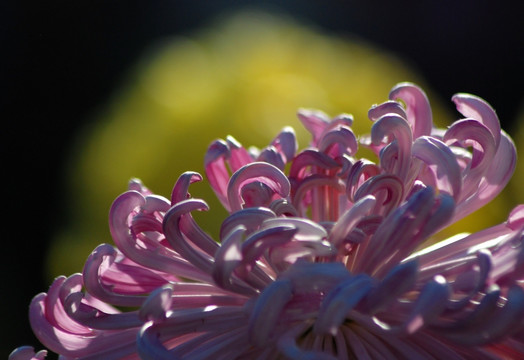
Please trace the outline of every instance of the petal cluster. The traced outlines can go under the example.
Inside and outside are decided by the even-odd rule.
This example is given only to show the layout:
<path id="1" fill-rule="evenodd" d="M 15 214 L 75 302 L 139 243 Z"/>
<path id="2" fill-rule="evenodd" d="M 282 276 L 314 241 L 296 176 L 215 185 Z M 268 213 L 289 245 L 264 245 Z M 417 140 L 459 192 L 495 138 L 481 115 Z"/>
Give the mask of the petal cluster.
<path id="1" fill-rule="evenodd" d="M 388 101 L 370 108 L 369 117 L 373 124 L 370 135 L 358 137 L 352 132 L 352 115 L 344 114 L 331 118 L 319 111 L 299 110 L 298 117 L 313 138 L 308 147 L 299 152 L 293 129 L 285 127 L 265 149 L 245 148 L 232 137 L 212 142 L 204 159 L 207 179 L 229 214 L 220 227 L 219 239 L 213 239 L 199 227 L 191 212 L 209 210 L 205 201 L 190 196 L 190 185 L 203 177 L 190 171 L 179 176 L 169 199 L 154 194 L 138 180 L 131 181 L 128 191 L 116 198 L 110 211 L 110 228 L 115 246 L 103 244 L 96 248 L 86 262 L 83 273 L 56 279 L 47 293 L 38 294 L 31 303 L 30 320 L 35 334 L 45 346 L 65 359 L 338 359 L 491 359 L 524 357 L 524 205 L 514 209 L 503 223 L 473 234 L 461 234 L 426 248 L 420 248 L 432 235 L 488 203 L 504 188 L 515 168 L 516 148 L 502 129 L 494 111 L 482 98 L 460 93 L 452 98 L 463 117 L 445 129 L 434 128 L 429 100 L 418 86 L 403 82 L 392 89 Z M 41 359 L 46 355 L 23 346 L 12 353 L 11 359 Z M 359 148 L 368 148 L 376 154 L 377 161 L 357 157 Z"/>

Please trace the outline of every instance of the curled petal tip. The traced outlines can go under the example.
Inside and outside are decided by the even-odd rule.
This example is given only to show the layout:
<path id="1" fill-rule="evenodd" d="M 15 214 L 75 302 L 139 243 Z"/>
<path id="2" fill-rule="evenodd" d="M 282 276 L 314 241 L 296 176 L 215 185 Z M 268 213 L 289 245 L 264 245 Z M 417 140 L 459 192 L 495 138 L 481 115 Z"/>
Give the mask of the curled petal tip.
<path id="1" fill-rule="evenodd" d="M 251 182 L 256 182 L 267 188 L 269 192 L 266 200 L 268 204 L 277 196 L 284 198 L 288 196 L 290 191 L 290 185 L 289 180 L 282 171 L 273 165 L 262 162 L 253 162 L 253 163 L 246 165 L 233 174 L 233 175 L 229 181 L 227 191 L 229 203 L 232 211 L 237 211 L 242 209 L 244 204 L 244 199 L 242 199 L 241 192 L 242 187 Z"/>
<path id="2" fill-rule="evenodd" d="M 11 352 L 9 356 L 8 360 L 43 360 L 45 359 L 47 355 L 47 351 L 46 350 L 42 350 L 36 353 L 35 352 L 33 347 L 29 346 L 23 346 L 18 348 Z"/>
<path id="3" fill-rule="evenodd" d="M 414 84 L 406 82 L 396 85 L 391 91 L 389 96 L 390 100 L 395 100 L 400 99 L 405 103 L 406 107 L 407 119 L 413 130 L 414 139 L 425 135 L 430 135 L 433 127 L 431 107 L 430 106 L 429 101 L 425 93 L 421 88 Z"/>
<path id="4" fill-rule="evenodd" d="M 173 286 L 169 284 L 164 286 L 153 291 L 149 296 L 142 306 L 139 311 L 139 316 L 141 320 L 146 321 L 161 321 L 165 319 L 167 311 L 170 310 L 172 302 Z"/>
<path id="5" fill-rule="evenodd" d="M 466 117 L 475 119 L 483 123 L 491 132 L 495 140 L 497 147 L 499 143 L 501 135 L 501 129 L 499 120 L 494 109 L 485 101 L 481 98 L 477 96 L 465 93 L 458 93 L 453 96 L 452 100 L 455 104 L 458 111 Z"/>

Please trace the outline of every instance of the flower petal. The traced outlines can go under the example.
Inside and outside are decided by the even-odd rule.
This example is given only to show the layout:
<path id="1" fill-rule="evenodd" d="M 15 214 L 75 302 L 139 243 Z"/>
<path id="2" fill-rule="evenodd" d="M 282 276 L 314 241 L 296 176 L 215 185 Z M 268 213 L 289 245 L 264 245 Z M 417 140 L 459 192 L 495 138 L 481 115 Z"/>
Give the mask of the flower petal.
<path id="1" fill-rule="evenodd" d="M 205 172 L 209 182 L 219 200 L 225 209 L 229 211 L 229 203 L 227 199 L 227 185 L 230 177 L 229 172 L 226 166 L 226 160 L 230 155 L 230 150 L 228 144 L 222 140 L 216 140 L 210 144 L 205 155 L 204 162 Z"/>
<path id="2" fill-rule="evenodd" d="M 457 202 L 461 194 L 462 184 L 462 180 L 460 168 L 452 151 L 441 141 L 431 137 L 423 136 L 416 139 L 413 145 L 412 150 L 413 156 L 423 161 L 433 172 L 436 180 L 435 182 L 439 191 L 450 194 Z"/>
<path id="3" fill-rule="evenodd" d="M 186 229 L 182 225 L 182 221 L 184 221 L 184 217 L 190 216 L 191 211 L 208 209 L 207 205 L 204 201 L 197 199 L 188 199 L 175 204 L 165 215 L 163 225 L 163 231 L 167 240 L 174 250 L 180 254 L 197 268 L 201 270 L 205 273 L 210 274 L 213 264 L 212 258 L 200 248 L 197 249 L 188 242 L 190 241 L 194 243 L 188 233 L 184 231 Z"/>
<path id="4" fill-rule="evenodd" d="M 250 318 L 248 331 L 250 340 L 255 346 L 262 347 L 267 343 L 272 335 L 274 328 L 278 321 L 280 315 L 288 301 L 293 297 L 292 284 L 290 280 L 277 280 L 269 285 L 262 293 L 259 297 L 256 302 Z"/>
<path id="5" fill-rule="evenodd" d="M 290 192 L 290 184 L 288 178 L 283 174 L 281 170 L 271 164 L 260 162 L 254 162 L 243 167 L 233 174 L 228 184 L 227 193 L 231 211 L 237 211 L 243 209 L 243 200 L 241 196 L 241 189 L 247 183 L 255 181 L 265 185 L 271 190 L 273 194 L 282 198 L 286 198 Z M 272 196 L 270 200 L 274 200 Z"/>
<path id="6" fill-rule="evenodd" d="M 126 256 L 135 262 L 148 268 L 162 271 L 168 273 L 197 280 L 209 281 L 210 277 L 201 270 L 196 268 L 174 251 L 164 246 L 156 239 L 152 239 L 146 236 L 142 237 L 138 243 L 136 234 L 131 228 L 129 222 L 130 215 L 136 214 L 136 210 L 145 204 L 145 198 L 139 193 L 135 191 L 128 191 L 117 198 L 110 209 L 109 222 L 112 237 L 119 250 L 123 252 Z"/>
<path id="7" fill-rule="evenodd" d="M 8 360 L 44 360 L 47 354 L 47 350 L 42 350 L 37 353 L 35 353 L 34 348 L 30 346 L 22 346 L 12 351 L 10 355 L 9 356 Z"/>
<path id="8" fill-rule="evenodd" d="M 417 138 L 426 135 L 430 135 L 433 127 L 431 108 L 427 97 L 423 90 L 417 86 L 411 83 L 400 83 L 391 90 L 389 97 L 392 100 L 401 99 L 406 105 L 407 120 L 410 124 L 413 130 L 413 138 Z"/>
<path id="9" fill-rule="evenodd" d="M 390 100 L 378 105 L 373 105 L 368 112 L 368 116 L 371 121 L 376 121 L 381 117 L 387 114 L 393 113 L 398 115 L 407 120 L 407 115 L 405 110 L 403 106 L 397 101 Z"/>
<path id="10" fill-rule="evenodd" d="M 475 119 L 483 123 L 490 131 L 495 140 L 495 145 L 498 147 L 501 135 L 501 129 L 499 120 L 495 112 L 491 106 L 482 99 L 473 95 L 464 93 L 460 93 L 453 96 L 452 100 L 455 104 L 458 111 L 466 117 Z"/>
<path id="11" fill-rule="evenodd" d="M 340 283 L 332 290 L 327 294 L 319 309 L 318 316 L 313 328 L 313 331 L 318 334 L 327 334 L 336 335 L 338 327 L 344 322 L 349 311 L 353 308 L 369 293 L 372 288 L 373 281 L 369 276 L 361 274 Z"/>
<path id="12" fill-rule="evenodd" d="M 373 144 L 378 145 L 387 137 L 387 143 L 391 142 L 395 140 L 398 147 L 397 151 L 394 174 L 403 180 L 406 178 L 410 165 L 412 141 L 413 137 L 411 129 L 407 121 L 398 115 L 390 113 L 383 116 L 374 123 L 371 130 L 371 137 Z M 381 155 L 381 163 L 385 163 L 385 162 Z"/>
<path id="13" fill-rule="evenodd" d="M 312 145 L 315 146 L 318 144 L 320 137 L 329 123 L 329 118 L 324 112 L 316 110 L 303 109 L 299 109 L 297 113 L 299 119 L 304 126 L 313 136 Z"/>

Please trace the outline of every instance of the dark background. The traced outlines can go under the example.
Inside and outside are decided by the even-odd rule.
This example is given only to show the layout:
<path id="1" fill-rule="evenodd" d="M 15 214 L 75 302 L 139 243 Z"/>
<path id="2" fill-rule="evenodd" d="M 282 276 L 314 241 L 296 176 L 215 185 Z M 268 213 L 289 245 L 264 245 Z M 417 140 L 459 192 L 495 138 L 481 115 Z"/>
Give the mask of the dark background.
<path id="1" fill-rule="evenodd" d="M 71 139 L 92 114 L 107 104 L 111 95 L 122 83 L 127 71 L 149 45 L 157 39 L 177 33 L 189 33 L 224 11 L 251 5 L 296 16 L 299 20 L 319 26 L 329 33 L 357 35 L 403 58 L 425 77 L 433 90 L 447 100 L 456 92 L 470 92 L 485 98 L 497 110 L 503 126 L 510 133 L 515 126 L 514 121 L 524 98 L 522 87 L 524 76 L 523 38 L 524 32 L 521 1 L 454 0 L 414 1 L 247 1 L 132 1 L 69 1 L 7 1 L 0 4 L 1 50 L 0 77 L 2 120 L 1 141 L 3 198 L 0 305 L 2 359 L 17 346 L 28 344 L 40 348 L 30 331 L 27 313 L 29 302 L 36 293 L 47 290 L 49 283 L 45 281 L 42 269 L 46 246 L 55 230 L 66 220 L 63 169 Z"/>

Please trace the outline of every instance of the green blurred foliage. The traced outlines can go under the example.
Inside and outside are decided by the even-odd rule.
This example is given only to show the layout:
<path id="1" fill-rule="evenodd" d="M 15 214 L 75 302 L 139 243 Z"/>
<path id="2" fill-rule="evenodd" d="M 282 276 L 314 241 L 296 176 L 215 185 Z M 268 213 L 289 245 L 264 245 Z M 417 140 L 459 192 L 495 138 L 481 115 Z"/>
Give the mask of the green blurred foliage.
<path id="1" fill-rule="evenodd" d="M 333 116 L 343 112 L 352 113 L 355 119 L 354 130 L 357 135 L 367 133 L 372 125 L 366 114 L 371 105 L 385 101 L 391 88 L 398 82 L 413 81 L 424 88 L 432 104 L 435 123 L 444 126 L 458 117 L 451 102 L 444 103 L 430 90 L 422 77 L 396 56 L 356 38 L 326 35 L 316 29 L 299 24 L 291 19 L 267 14 L 243 12 L 220 20 L 190 36 L 164 39 L 143 56 L 109 104 L 80 135 L 72 151 L 69 172 L 70 220 L 56 236 L 48 254 L 48 277 L 81 271 L 85 259 L 97 244 L 112 242 L 107 224 L 108 211 L 114 198 L 127 189 L 127 180 L 137 176 L 155 193 L 169 197 L 173 185 L 180 174 L 189 170 L 203 173 L 203 158 L 209 143 L 216 138 L 225 138 L 229 133 L 246 146 L 265 146 L 286 124 L 295 128 L 301 149 L 308 145 L 309 137 L 296 118 L 296 110 L 301 107 L 320 109 Z M 226 214 L 207 184 L 194 184 L 191 189 L 193 196 L 205 199 L 212 209 L 206 214 L 195 214 L 200 225 L 215 237 Z M 474 231 L 505 218 L 507 211 L 502 204 L 488 207 L 487 213 L 460 224 L 461 230 Z"/>

